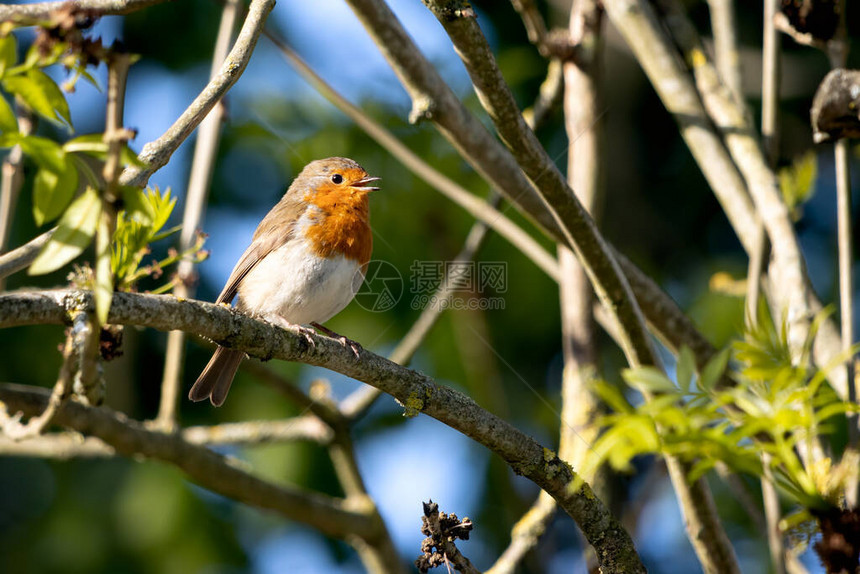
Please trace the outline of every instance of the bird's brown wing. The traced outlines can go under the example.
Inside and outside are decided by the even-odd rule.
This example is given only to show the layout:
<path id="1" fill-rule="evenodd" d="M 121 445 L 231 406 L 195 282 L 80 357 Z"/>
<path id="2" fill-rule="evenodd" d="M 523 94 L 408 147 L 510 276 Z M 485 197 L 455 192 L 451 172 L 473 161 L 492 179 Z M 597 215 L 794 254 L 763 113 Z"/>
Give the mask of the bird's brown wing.
<path id="1" fill-rule="evenodd" d="M 292 238 L 296 222 L 305 210 L 307 206 L 300 198 L 295 198 L 288 192 L 281 200 L 264 218 L 257 229 L 251 243 L 238 261 L 217 300 L 216 304 L 233 301 L 241 282 L 254 266 L 270 253 L 286 243 Z"/>

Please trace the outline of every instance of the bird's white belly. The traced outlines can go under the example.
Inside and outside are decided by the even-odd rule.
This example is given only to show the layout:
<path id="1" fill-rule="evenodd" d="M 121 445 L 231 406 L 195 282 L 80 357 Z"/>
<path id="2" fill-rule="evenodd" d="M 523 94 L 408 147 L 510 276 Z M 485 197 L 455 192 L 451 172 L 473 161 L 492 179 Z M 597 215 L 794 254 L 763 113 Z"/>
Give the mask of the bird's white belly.
<path id="1" fill-rule="evenodd" d="M 238 291 L 238 307 L 247 312 L 262 315 L 277 315 L 293 324 L 323 323 L 340 311 L 352 300 L 364 279 L 358 262 L 341 256 L 322 258 L 312 252 L 304 238 L 295 238 L 270 253 L 254 266 L 241 282 Z"/>

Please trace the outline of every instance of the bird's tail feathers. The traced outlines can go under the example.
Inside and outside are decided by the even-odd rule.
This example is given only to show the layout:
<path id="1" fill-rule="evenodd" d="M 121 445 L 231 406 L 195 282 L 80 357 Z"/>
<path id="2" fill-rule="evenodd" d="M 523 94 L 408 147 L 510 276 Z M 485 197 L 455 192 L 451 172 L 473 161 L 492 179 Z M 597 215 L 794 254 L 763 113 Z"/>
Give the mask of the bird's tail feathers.
<path id="1" fill-rule="evenodd" d="M 190 400 L 197 402 L 208 398 L 215 407 L 221 406 L 224 402 L 228 393 L 238 367 L 245 356 L 245 352 L 218 346 L 209 362 L 192 387 L 188 395 Z"/>

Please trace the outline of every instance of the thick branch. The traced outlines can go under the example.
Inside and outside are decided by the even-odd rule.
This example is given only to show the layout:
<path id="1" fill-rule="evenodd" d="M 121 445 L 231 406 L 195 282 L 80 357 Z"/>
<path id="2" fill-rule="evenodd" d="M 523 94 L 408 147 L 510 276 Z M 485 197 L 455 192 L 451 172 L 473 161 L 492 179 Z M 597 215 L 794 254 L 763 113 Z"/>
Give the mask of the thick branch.
<path id="1" fill-rule="evenodd" d="M 87 407 L 79 403 L 68 402 L 56 414 L 55 423 L 90 436 L 97 437 L 113 448 L 119 454 L 130 457 L 143 456 L 175 465 L 185 472 L 194 482 L 212 491 L 256 507 L 275 511 L 290 519 L 302 522 L 330 536 L 341 538 L 357 535 L 370 539 L 379 534 L 379 526 L 372 521 L 364 509 L 348 508 L 341 500 L 270 483 L 254 476 L 239 468 L 237 463 L 206 448 L 189 443 L 180 436 L 152 431 L 116 412 L 103 408 Z M 15 385 L 0 385 L 0 399 L 13 409 L 32 415 L 44 410 L 49 396 L 45 390 Z M 117 303 L 115 307 L 126 307 Z"/>
<path id="2" fill-rule="evenodd" d="M 0 21 L 16 20 L 21 21 L 31 21 L 44 20 L 50 18 L 52 12 L 67 4 L 66 0 L 54 2 L 43 2 L 30 4 L 0 5 Z M 75 4 L 78 8 L 89 11 L 93 11 L 101 15 L 121 15 L 136 11 L 166 1 L 164 0 L 75 0 Z"/>
<path id="3" fill-rule="evenodd" d="M 565 511 L 575 519 L 600 558 L 604 568 L 627 572 L 645 572 L 628 534 L 594 495 L 587 483 L 574 490 L 576 474 L 552 452 L 506 422 L 480 408 L 472 399 L 453 389 L 437 384 L 427 376 L 405 368 L 363 349 L 357 361 L 351 351 L 333 339 L 317 336 L 313 347 L 296 331 L 287 331 L 243 315 L 224 306 L 163 296 L 117 293 L 114 297 L 109 322 L 147 326 L 162 330 L 179 329 L 208 337 L 225 346 L 239 349 L 259 358 L 298 361 L 328 368 L 376 387 L 393 396 L 406 406 L 406 415 L 426 414 L 469 436 L 503 458 L 515 472 L 527 477 L 554 497 Z M 92 305 L 89 294 L 81 291 L 58 290 L 43 292 L 20 292 L 0 295 L 0 327 L 33 324 L 63 324 L 71 312 Z M 219 475 L 211 470 L 204 478 L 195 474 L 195 480 L 214 482 L 226 481 L 224 488 L 231 488 L 231 481 L 241 479 L 242 485 L 253 477 Z M 130 454 L 151 445 L 144 442 L 113 441 L 112 445 L 120 452 Z M 104 429 L 83 424 L 88 416 L 102 411 L 77 411 L 83 418 L 81 431 L 98 435 Z M 169 460 L 181 466 L 185 453 L 171 451 Z M 246 500 L 234 490 L 225 495 Z M 255 502 L 267 495 L 253 492 Z"/>

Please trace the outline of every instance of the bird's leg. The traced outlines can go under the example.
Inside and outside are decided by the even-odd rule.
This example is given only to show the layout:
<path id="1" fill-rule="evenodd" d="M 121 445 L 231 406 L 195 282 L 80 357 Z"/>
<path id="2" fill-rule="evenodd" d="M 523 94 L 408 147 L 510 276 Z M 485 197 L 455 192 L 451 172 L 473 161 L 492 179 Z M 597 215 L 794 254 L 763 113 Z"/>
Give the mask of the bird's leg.
<path id="1" fill-rule="evenodd" d="M 337 333 L 326 327 L 316 322 L 312 322 L 311 325 L 329 336 L 339 341 L 343 346 L 351 349 L 356 359 L 360 358 L 361 345 L 357 342 Z"/>
<path id="2" fill-rule="evenodd" d="M 316 349 L 316 343 L 312 336 L 315 334 L 314 330 L 303 325 L 291 323 L 279 315 L 273 314 L 264 315 L 264 319 L 276 326 L 289 331 L 298 331 L 298 333 L 304 337 L 312 349 Z"/>

